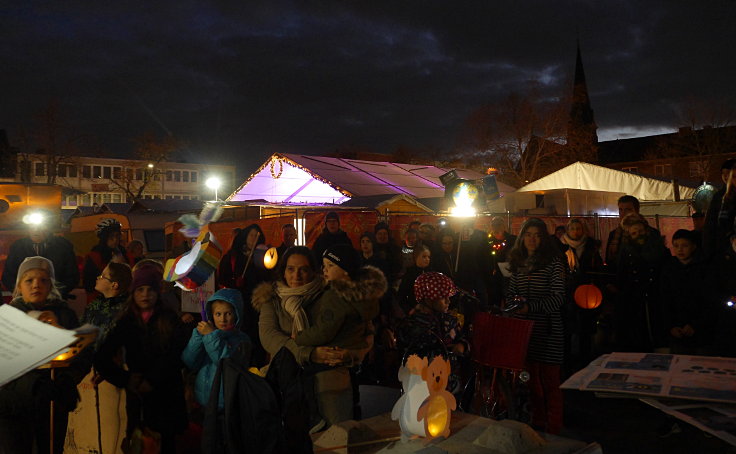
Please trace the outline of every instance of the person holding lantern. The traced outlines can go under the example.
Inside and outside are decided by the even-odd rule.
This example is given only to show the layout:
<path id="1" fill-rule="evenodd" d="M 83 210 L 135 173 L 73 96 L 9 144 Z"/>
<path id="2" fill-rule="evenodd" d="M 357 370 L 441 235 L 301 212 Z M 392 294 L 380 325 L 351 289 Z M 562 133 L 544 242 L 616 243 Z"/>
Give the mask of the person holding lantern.
<path id="1" fill-rule="evenodd" d="M 241 230 L 238 230 L 233 240 L 230 250 L 222 256 L 217 272 L 216 279 L 217 288 L 234 288 L 240 291 L 244 302 L 249 302 L 255 288 L 262 283 L 271 280 L 270 272 L 255 262 L 255 248 L 265 243 L 265 237 L 259 225 L 252 224 Z M 246 333 L 252 342 L 252 360 L 254 366 L 261 367 L 267 363 L 266 352 L 260 342 L 258 324 L 258 314 L 253 308 L 251 304 L 244 304 L 243 321 L 240 329 Z"/>
<path id="2" fill-rule="evenodd" d="M 603 262 L 599 252 L 599 244 L 588 235 L 587 226 L 584 220 L 580 218 L 571 218 L 568 222 L 564 233 L 560 239 L 561 249 L 567 261 L 569 281 L 569 300 L 573 299 L 573 294 L 579 286 L 593 283 L 591 272 L 598 272 L 602 270 Z M 568 303 L 565 312 L 566 330 L 568 358 L 573 370 L 586 365 L 591 360 L 592 346 L 592 340 L 596 330 L 596 320 L 600 312 L 597 308 L 582 307 L 577 304 Z"/>
<path id="3" fill-rule="evenodd" d="M 79 397 L 77 386 L 89 371 L 91 364 L 91 355 L 88 349 L 73 358 L 68 367 L 56 368 L 54 380 L 49 369 L 37 369 L 30 371 L 0 388 L 0 453 L 31 453 L 35 442 L 38 452 L 50 449 L 50 402 L 53 401 L 53 454 L 63 453 L 69 413 L 76 408 Z M 43 256 L 26 257 L 19 266 L 11 306 L 24 312 L 42 311 L 40 319 L 67 329 L 73 329 L 79 326 L 76 314 L 68 307 L 54 283 L 55 275 L 53 263 Z"/>
<path id="4" fill-rule="evenodd" d="M 537 218 L 530 218 L 524 222 L 517 240 L 509 255 L 511 276 L 507 292 L 507 304 L 511 301 L 521 301 L 521 306 L 515 313 L 523 318 L 534 321 L 534 325 L 529 344 L 527 358 L 527 369 L 530 374 L 530 401 L 532 409 L 532 425 L 541 430 L 554 434 L 559 434 L 563 423 L 563 397 L 559 387 L 561 382 L 561 367 L 564 357 L 564 331 L 561 313 L 561 308 L 565 300 L 565 267 L 561 259 L 559 251 L 552 242 L 544 222 Z"/>

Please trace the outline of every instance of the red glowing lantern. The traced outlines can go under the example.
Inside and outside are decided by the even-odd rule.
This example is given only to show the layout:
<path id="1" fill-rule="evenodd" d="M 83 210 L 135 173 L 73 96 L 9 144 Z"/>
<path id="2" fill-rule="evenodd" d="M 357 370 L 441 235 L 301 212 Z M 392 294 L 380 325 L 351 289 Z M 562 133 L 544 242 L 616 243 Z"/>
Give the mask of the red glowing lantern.
<path id="1" fill-rule="evenodd" d="M 583 309 L 594 309 L 600 306 L 602 299 L 602 294 L 599 288 L 593 284 L 585 284 L 578 286 L 574 293 L 574 300 L 579 307 Z"/>

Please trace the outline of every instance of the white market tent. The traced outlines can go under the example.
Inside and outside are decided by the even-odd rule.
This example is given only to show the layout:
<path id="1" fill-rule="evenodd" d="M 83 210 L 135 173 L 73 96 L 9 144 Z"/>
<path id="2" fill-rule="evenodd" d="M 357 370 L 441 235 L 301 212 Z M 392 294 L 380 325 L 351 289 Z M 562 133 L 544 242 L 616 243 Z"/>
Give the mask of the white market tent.
<path id="1" fill-rule="evenodd" d="M 361 197 L 396 194 L 418 199 L 444 197 L 444 187 L 438 177 L 452 170 L 434 166 L 358 160 L 353 159 L 277 153 L 272 156 L 243 183 L 227 200 L 232 201 L 265 200 L 272 203 L 339 204 L 356 197 Z M 458 177 L 475 180 L 484 177 L 480 173 L 470 170 L 456 169 Z M 499 182 L 499 192 L 504 193 L 512 192 L 514 189 Z"/>
<path id="2" fill-rule="evenodd" d="M 651 214 L 688 215 L 687 202 L 675 202 L 675 188 L 673 183 L 582 162 L 577 162 L 524 186 L 506 197 L 506 208 L 511 212 L 523 209 L 541 210 L 539 214 L 544 213 L 565 215 L 576 214 L 617 214 L 617 198 L 624 194 L 633 195 L 642 202 L 642 213 L 648 210 Z M 679 185 L 679 200 L 687 200 L 693 197 L 695 189 Z M 538 196 L 543 196 L 542 208 Z"/>

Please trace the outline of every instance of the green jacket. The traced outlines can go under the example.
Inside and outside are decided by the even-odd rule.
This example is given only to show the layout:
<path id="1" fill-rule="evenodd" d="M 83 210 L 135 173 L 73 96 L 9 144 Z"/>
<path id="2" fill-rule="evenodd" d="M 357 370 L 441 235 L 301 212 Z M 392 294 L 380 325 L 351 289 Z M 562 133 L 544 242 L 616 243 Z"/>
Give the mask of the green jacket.
<path id="1" fill-rule="evenodd" d="M 316 315 L 311 326 L 300 332 L 295 339 L 296 343 L 301 346 L 334 346 L 346 349 L 358 349 L 368 347 L 366 337 L 369 333 L 372 320 L 379 314 L 379 305 L 378 300 L 385 292 L 387 288 L 387 282 L 382 272 L 375 267 L 367 266 L 361 270 L 360 277 L 353 281 L 335 281 L 330 283 L 327 289 L 316 303 L 312 313 Z"/>

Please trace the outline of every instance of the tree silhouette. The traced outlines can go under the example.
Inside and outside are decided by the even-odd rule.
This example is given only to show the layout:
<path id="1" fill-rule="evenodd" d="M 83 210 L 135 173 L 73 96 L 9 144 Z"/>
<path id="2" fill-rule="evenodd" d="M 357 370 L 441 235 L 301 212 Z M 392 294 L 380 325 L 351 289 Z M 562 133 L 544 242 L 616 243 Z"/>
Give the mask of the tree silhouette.
<path id="1" fill-rule="evenodd" d="M 481 156 L 484 162 L 483 167 L 493 167 L 498 169 L 500 180 L 517 187 L 541 177 L 568 164 L 571 159 L 566 156 L 564 147 L 567 117 L 566 103 L 557 98 L 544 100 L 534 86 L 525 93 L 512 93 L 498 102 L 486 104 L 472 112 L 466 120 L 464 131 L 461 136 L 460 154 L 468 161 Z"/>

